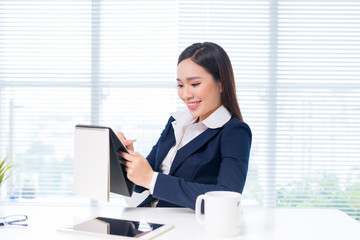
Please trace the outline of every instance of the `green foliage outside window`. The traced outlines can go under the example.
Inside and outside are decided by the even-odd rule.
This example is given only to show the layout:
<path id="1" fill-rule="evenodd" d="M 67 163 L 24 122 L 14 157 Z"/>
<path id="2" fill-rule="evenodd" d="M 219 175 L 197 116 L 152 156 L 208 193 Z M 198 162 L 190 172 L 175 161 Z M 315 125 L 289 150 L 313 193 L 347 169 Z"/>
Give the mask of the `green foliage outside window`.
<path id="1" fill-rule="evenodd" d="M 279 187 L 277 191 L 277 207 L 317 207 L 334 208 L 342 210 L 360 222 L 360 177 L 356 180 L 345 182 L 341 182 L 339 178 L 334 175 L 324 174 L 318 178 L 310 178 L 292 182 L 286 185 Z"/>

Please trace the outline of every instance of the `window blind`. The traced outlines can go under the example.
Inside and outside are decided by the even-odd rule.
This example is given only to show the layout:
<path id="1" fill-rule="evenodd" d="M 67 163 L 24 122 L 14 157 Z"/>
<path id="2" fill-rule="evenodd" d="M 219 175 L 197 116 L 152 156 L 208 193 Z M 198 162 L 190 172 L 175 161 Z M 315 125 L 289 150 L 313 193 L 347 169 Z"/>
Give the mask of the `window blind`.
<path id="1" fill-rule="evenodd" d="M 276 192 L 277 206 L 284 206 L 335 207 L 343 210 L 359 220 L 360 194 L 360 131 L 359 112 L 360 88 L 360 1 L 279 1 L 278 6 L 278 62 L 277 87 L 276 175 Z"/>
<path id="2" fill-rule="evenodd" d="M 290 1 L 258 0 L 195 1 L 191 0 L 155 1 L 76 0 L 70 1 L 12 1 L 0 1 L 0 149 L 2 154 L 9 152 L 18 165 L 17 171 L 1 189 L 2 195 L 17 201 L 49 202 L 54 200 L 75 202 L 72 190 L 73 133 L 74 125 L 80 123 L 105 125 L 124 132 L 130 138 L 137 138 L 136 149 L 144 155 L 148 153 L 162 130 L 170 113 L 184 107 L 176 94 L 176 60 L 182 49 L 195 42 L 212 41 L 220 45 L 228 52 L 234 68 L 239 103 L 245 120 L 252 129 L 253 139 L 248 176 L 243 195 L 243 203 L 271 207 L 325 207 L 341 209 L 356 219 L 360 220 L 360 125 L 359 121 L 360 83 L 360 2 L 345 0 Z"/>
<path id="3" fill-rule="evenodd" d="M 91 1 L 28 1 L 0 1 L 0 106 L 1 110 L 0 119 L 0 145 L 2 155 L 10 154 L 16 165 L 14 174 L 9 178 L 5 189 L 1 188 L 2 194 L 15 201 L 54 201 L 60 197 L 73 196 L 72 189 L 73 157 L 73 134 L 74 124 L 78 122 L 89 122 L 91 111 L 91 97 L 90 84 L 91 74 L 92 8 Z"/>

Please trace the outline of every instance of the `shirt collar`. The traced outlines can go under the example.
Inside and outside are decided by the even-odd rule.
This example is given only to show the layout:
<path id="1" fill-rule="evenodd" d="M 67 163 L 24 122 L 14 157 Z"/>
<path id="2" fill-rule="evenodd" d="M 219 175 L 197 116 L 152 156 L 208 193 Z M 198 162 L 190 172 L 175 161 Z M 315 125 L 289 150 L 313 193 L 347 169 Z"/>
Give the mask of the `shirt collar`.
<path id="1" fill-rule="evenodd" d="M 182 125 L 188 124 L 194 121 L 195 121 L 195 119 L 191 114 L 189 111 L 179 111 L 171 113 L 170 113 L 173 118 L 174 118 L 176 122 Z"/>
<path id="2" fill-rule="evenodd" d="M 226 124 L 231 118 L 231 115 L 229 111 L 222 105 L 218 109 L 214 111 L 211 115 L 201 122 L 203 124 L 207 127 L 213 129 L 219 128 Z M 188 123 L 191 123 L 195 121 L 195 119 L 191 114 L 189 111 L 176 111 L 178 112 L 171 113 L 171 115 L 179 124 L 184 125 Z"/>
<path id="3" fill-rule="evenodd" d="M 231 118 L 231 115 L 229 111 L 222 105 L 214 112 L 208 117 L 204 120 L 203 119 L 202 123 L 209 128 L 214 129 L 219 128 L 226 124 Z"/>

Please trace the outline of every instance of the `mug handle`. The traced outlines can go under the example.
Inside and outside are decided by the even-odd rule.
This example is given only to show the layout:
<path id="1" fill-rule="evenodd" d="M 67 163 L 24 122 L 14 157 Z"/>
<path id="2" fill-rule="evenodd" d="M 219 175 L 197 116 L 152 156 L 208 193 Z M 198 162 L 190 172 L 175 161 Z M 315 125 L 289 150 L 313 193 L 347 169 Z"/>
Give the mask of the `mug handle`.
<path id="1" fill-rule="evenodd" d="M 196 216 L 196 220 L 201 224 L 205 224 L 204 216 L 201 213 L 201 204 L 204 199 L 204 203 L 205 201 L 205 195 L 203 194 L 201 195 L 199 195 L 196 200 L 195 211 Z"/>
<path id="2" fill-rule="evenodd" d="M 237 227 L 241 227 L 241 203 L 240 205 L 241 201 L 242 200 L 240 200 L 237 205 L 238 209 L 237 208 L 238 213 L 237 218 Z"/>

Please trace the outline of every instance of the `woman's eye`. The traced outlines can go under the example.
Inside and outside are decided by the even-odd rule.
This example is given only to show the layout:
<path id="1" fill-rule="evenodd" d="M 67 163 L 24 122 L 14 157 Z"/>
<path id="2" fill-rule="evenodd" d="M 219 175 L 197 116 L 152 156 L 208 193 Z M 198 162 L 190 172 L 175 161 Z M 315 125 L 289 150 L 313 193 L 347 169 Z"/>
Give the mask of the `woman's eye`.
<path id="1" fill-rule="evenodd" d="M 184 86 L 180 84 L 177 85 L 178 88 L 182 88 Z"/>
<path id="2" fill-rule="evenodd" d="M 201 84 L 199 83 L 195 83 L 191 85 L 194 87 L 195 87 Z"/>

